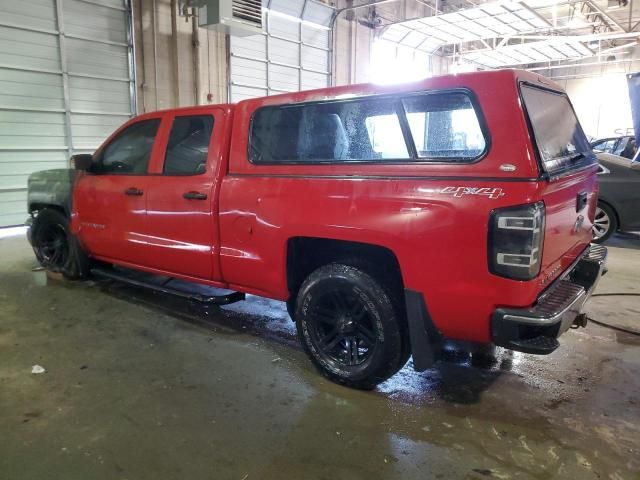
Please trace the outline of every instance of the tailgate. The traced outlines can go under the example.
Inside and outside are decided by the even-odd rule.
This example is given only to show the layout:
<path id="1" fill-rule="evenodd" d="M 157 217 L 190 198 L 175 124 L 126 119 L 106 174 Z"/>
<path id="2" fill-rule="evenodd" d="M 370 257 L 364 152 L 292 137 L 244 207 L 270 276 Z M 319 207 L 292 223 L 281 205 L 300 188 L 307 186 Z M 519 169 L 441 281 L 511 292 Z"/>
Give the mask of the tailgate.
<path id="1" fill-rule="evenodd" d="M 542 256 L 541 277 L 547 283 L 571 265 L 576 258 L 589 244 L 592 238 L 591 228 L 597 201 L 597 179 L 594 169 L 587 169 L 573 175 L 567 176 L 545 184 L 542 197 L 546 208 L 545 230 Z"/>
<path id="2" fill-rule="evenodd" d="M 541 284 L 546 284 L 567 268 L 588 245 L 592 237 L 591 228 L 597 200 L 597 160 L 575 114 L 567 95 L 563 92 L 521 82 L 520 90 L 530 129 L 531 138 L 537 152 L 540 176 L 547 181 L 541 182 L 542 196 L 545 206 L 545 227 L 541 271 Z"/>

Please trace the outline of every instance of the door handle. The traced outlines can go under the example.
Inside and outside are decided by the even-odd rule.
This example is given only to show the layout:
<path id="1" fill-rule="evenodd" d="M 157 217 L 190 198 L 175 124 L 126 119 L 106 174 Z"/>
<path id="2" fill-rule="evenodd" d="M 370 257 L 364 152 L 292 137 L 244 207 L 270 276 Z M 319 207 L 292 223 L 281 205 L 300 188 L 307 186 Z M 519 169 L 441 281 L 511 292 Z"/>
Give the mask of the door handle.
<path id="1" fill-rule="evenodd" d="M 135 187 L 130 187 L 132 188 L 128 188 L 124 191 L 125 195 L 134 196 L 139 196 L 143 195 L 143 191 Z"/>
<path id="2" fill-rule="evenodd" d="M 190 191 L 183 194 L 183 198 L 191 200 L 204 200 L 208 199 L 206 194 L 194 191 Z"/>

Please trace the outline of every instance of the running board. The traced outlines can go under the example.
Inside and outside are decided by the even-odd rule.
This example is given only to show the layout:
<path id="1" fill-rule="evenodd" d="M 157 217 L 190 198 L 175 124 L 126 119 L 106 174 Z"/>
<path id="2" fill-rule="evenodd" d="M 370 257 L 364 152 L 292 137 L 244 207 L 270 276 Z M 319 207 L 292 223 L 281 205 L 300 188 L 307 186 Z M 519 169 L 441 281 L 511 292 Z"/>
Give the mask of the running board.
<path id="1" fill-rule="evenodd" d="M 190 301 L 208 305 L 226 305 L 245 300 L 245 294 L 241 292 L 233 292 L 225 295 L 211 296 L 203 294 L 184 291 L 166 286 L 170 279 L 160 285 L 132 278 L 129 276 L 111 270 L 95 268 L 90 270 L 93 275 L 117 281 L 138 287 L 149 289 L 158 292 L 179 297 Z"/>

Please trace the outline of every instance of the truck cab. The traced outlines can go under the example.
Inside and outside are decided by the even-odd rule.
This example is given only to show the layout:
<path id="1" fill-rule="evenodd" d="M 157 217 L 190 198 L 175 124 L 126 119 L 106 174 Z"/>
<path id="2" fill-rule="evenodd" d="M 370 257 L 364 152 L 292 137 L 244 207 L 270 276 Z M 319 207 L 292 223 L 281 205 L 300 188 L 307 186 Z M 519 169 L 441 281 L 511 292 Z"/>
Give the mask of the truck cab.
<path id="1" fill-rule="evenodd" d="M 114 133 L 91 158 L 77 158 L 78 172 L 71 186 L 68 219 L 61 211 L 55 221 L 68 249 L 56 266 L 75 278 L 88 275 L 93 261 L 286 301 L 308 355 L 322 373 L 341 384 L 369 389 L 397 372 L 412 354 L 414 367 L 423 370 L 432 365 L 445 338 L 477 345 L 494 344 L 529 353 L 549 354 L 559 346 L 557 338 L 571 326 L 586 324 L 581 308 L 604 271 L 606 249 L 589 245 L 597 197 L 597 162 L 566 95 L 559 86 L 533 73 L 507 70 L 438 77 L 401 86 L 356 85 L 245 100 L 235 105 L 202 106 L 148 113 L 132 119 Z M 34 217 L 31 237 L 39 260 L 51 265 L 51 256 L 38 247 L 52 238 L 42 223 L 51 224 L 54 205 L 29 205 Z"/>

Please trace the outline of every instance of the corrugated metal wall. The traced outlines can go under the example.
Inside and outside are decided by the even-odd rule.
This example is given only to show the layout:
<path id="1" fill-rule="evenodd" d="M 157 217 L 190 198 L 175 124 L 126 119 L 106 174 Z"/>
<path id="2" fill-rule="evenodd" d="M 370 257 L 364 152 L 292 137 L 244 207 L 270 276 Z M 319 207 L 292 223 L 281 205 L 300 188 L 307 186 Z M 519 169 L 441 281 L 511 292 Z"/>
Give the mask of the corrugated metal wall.
<path id="1" fill-rule="evenodd" d="M 0 0 L 0 227 L 21 224 L 26 218 L 26 184 L 28 175 L 37 170 L 66 167 L 71 153 L 93 151 L 103 139 L 135 111 L 130 22 L 131 9 L 128 0 Z"/>
<path id="2" fill-rule="evenodd" d="M 308 0 L 270 0 L 267 5 L 268 10 L 265 14 L 266 34 L 246 37 L 230 37 L 230 98 L 232 102 L 278 93 L 326 87 L 330 84 L 330 56 L 331 40 L 329 26 L 333 12 L 331 7 Z"/>

